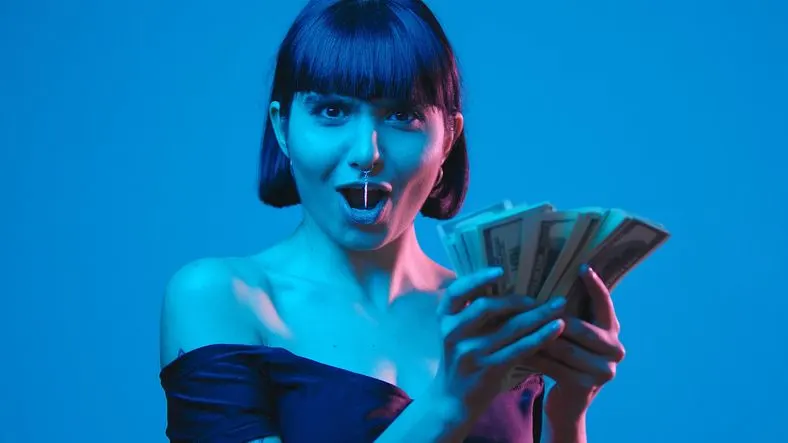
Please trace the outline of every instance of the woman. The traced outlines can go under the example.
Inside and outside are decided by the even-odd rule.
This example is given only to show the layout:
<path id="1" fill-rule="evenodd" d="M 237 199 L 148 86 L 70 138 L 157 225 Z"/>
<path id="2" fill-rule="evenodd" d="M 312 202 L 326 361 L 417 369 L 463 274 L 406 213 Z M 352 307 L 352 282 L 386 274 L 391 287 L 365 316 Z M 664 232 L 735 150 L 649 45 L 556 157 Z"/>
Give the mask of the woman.
<path id="1" fill-rule="evenodd" d="M 468 182 L 468 166 L 457 68 L 452 49 L 432 12 L 419 0 L 313 0 L 301 11 L 280 47 L 262 147 L 259 195 L 263 202 L 277 208 L 301 203 L 304 219 L 291 235 L 258 254 L 248 257 L 202 259 L 183 268 L 171 279 L 163 305 L 161 337 L 161 377 L 168 403 L 168 435 L 171 441 L 242 442 L 492 442 L 585 441 L 585 413 L 598 388 L 611 377 L 624 352 L 617 339 L 618 326 L 608 293 L 591 269 L 581 273 L 595 301 L 597 325 L 562 317 L 561 304 L 535 306 L 527 296 L 485 297 L 483 289 L 501 275 L 496 268 L 459 279 L 428 257 L 419 247 L 413 223 L 418 213 L 437 219 L 452 218 L 461 208 Z M 531 375 L 514 389 L 501 392 L 501 381 L 513 365 L 526 363 L 555 380 L 545 391 L 541 376 Z"/>

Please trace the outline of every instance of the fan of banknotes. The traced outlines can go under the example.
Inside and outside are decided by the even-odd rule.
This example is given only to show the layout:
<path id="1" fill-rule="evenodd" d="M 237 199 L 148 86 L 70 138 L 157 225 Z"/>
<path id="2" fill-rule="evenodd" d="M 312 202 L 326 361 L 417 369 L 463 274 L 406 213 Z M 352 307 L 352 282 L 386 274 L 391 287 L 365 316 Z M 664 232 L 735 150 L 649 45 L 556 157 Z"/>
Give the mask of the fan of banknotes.
<path id="1" fill-rule="evenodd" d="M 662 226 L 618 209 L 588 208 L 560 211 L 549 203 L 516 206 L 506 200 L 476 212 L 458 217 L 438 225 L 438 233 L 451 263 L 458 275 L 464 275 L 488 266 L 498 266 L 504 270 L 503 277 L 490 289 L 491 295 L 504 294 L 521 294 L 532 297 L 541 302 L 560 296 L 567 297 L 567 313 L 592 322 L 589 298 L 578 272 L 581 265 L 589 264 L 611 290 L 622 277 L 667 240 L 670 235 Z"/>

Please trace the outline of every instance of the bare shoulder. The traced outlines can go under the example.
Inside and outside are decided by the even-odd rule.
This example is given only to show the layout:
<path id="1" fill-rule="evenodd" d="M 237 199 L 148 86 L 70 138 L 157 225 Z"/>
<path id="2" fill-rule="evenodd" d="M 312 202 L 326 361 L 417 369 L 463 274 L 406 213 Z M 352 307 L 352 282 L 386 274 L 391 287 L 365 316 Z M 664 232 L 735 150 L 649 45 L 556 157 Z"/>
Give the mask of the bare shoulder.
<path id="1" fill-rule="evenodd" d="M 251 314 L 239 294 L 239 288 L 256 284 L 259 279 L 247 258 L 204 258 L 184 265 L 173 275 L 167 285 L 162 303 L 160 333 L 160 363 L 163 368 L 183 353 L 212 344 L 247 344 L 254 345 L 262 343 L 256 329 L 253 325 Z"/>

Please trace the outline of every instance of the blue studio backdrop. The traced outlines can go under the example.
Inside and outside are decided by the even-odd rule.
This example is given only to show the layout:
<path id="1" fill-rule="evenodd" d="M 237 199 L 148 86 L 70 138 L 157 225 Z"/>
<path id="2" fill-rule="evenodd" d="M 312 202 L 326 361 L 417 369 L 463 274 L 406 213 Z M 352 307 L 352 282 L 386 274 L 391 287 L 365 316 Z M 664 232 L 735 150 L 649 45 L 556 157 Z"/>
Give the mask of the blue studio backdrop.
<path id="1" fill-rule="evenodd" d="M 615 380 L 600 393 L 589 416 L 590 441 L 612 443 L 781 441 L 788 418 L 786 244 L 788 189 L 788 2 L 734 0 L 553 2 L 428 0 L 456 46 L 465 82 L 467 127 L 473 174 L 465 211 L 505 198 L 526 202 L 551 201 L 559 207 L 588 206 L 620 207 L 663 223 L 674 237 L 626 278 L 614 293 L 628 355 Z M 258 150 L 276 47 L 304 1 L 85 1 L 3 0 L 0 4 L 0 211 L 0 442 L 164 442 L 165 404 L 158 377 L 159 304 L 167 280 L 182 264 L 200 257 L 253 253 L 292 231 L 301 209 L 276 210 L 257 203 L 255 191 Z M 432 220 L 417 219 L 422 245 L 439 261 L 447 263 Z"/>

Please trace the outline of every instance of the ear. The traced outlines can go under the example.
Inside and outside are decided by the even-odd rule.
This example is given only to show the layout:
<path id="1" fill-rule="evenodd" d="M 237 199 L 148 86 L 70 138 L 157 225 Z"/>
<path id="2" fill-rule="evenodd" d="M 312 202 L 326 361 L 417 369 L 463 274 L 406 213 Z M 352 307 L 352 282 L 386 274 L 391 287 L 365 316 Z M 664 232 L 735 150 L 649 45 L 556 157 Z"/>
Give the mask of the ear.
<path id="1" fill-rule="evenodd" d="M 446 141 L 446 146 L 444 147 L 443 160 L 445 162 L 449 155 L 455 143 L 462 133 L 464 129 L 464 118 L 461 112 L 457 112 L 449 117 L 453 119 L 450 126 L 451 132 L 447 134 Z"/>
<path id="2" fill-rule="evenodd" d="M 284 155 L 289 158 L 289 153 L 287 147 L 285 133 L 286 118 L 281 115 L 281 104 L 277 101 L 271 101 L 269 108 L 269 120 L 271 123 L 273 129 L 279 146 Z"/>

